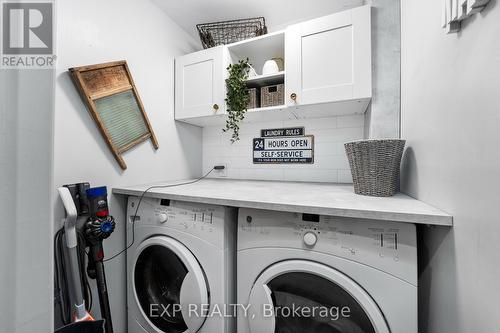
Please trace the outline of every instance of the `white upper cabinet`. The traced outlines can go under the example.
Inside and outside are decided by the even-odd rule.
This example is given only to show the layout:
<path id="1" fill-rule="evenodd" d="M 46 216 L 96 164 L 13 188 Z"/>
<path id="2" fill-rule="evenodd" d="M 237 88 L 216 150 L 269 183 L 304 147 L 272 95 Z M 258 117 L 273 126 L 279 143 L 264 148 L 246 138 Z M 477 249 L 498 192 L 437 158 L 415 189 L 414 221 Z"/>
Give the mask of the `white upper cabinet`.
<path id="1" fill-rule="evenodd" d="M 225 55 L 227 51 L 224 47 L 217 47 L 193 53 L 177 58 L 175 64 L 175 118 L 180 120 L 222 114 L 225 109 Z"/>
<path id="2" fill-rule="evenodd" d="M 245 122 L 326 117 L 350 114 L 361 114 L 366 111 L 372 95 L 371 42 L 371 6 L 364 6 L 292 25 L 283 30 L 228 45 L 208 49 L 176 58 L 175 99 L 175 119 L 201 126 L 219 125 L 225 122 L 226 107 L 225 102 L 226 93 L 225 80 L 228 75 L 226 66 L 248 58 L 256 72 L 247 81 L 247 88 L 254 88 L 258 97 L 261 88 L 268 86 L 283 88 L 284 96 L 277 95 L 275 105 L 253 102 L 245 117 Z M 263 74 L 263 65 L 272 58 L 282 65 L 278 72 Z"/>
<path id="3" fill-rule="evenodd" d="M 286 29 L 286 104 L 290 106 L 305 105 L 353 100 L 369 100 L 372 94 L 371 89 L 371 16 L 370 6 L 364 6 L 290 26 Z"/>

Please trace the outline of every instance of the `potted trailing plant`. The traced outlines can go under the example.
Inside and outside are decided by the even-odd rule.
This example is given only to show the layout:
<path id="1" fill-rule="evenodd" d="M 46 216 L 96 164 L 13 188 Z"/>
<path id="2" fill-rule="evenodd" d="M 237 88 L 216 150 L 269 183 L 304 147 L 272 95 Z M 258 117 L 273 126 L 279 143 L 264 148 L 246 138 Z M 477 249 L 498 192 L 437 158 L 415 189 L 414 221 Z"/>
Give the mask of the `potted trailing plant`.
<path id="1" fill-rule="evenodd" d="M 249 99 L 248 90 L 245 82 L 248 77 L 250 68 L 249 59 L 240 60 L 238 63 L 230 64 L 227 68 L 230 76 L 226 79 L 227 95 L 225 100 L 227 107 L 228 118 L 223 132 L 232 132 L 231 141 L 233 143 L 239 140 L 239 124 L 244 119 Z"/>

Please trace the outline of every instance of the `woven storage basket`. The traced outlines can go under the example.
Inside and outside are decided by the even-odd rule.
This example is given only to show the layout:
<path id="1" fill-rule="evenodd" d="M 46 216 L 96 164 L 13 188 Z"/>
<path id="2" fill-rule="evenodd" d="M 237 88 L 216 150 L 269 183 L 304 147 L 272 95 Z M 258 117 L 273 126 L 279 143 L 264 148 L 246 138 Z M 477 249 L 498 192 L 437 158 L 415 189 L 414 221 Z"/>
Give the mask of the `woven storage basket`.
<path id="1" fill-rule="evenodd" d="M 253 109 L 258 107 L 258 103 L 257 92 L 258 94 L 257 88 L 250 88 L 248 89 L 249 97 L 249 101 L 247 107 L 247 109 Z"/>
<path id="2" fill-rule="evenodd" d="M 405 140 L 393 139 L 385 140 L 365 140 L 350 142 L 345 144 L 345 149 L 349 162 L 353 179 L 355 193 L 362 195 L 384 197 L 393 196 L 399 189 L 400 165 L 405 144 Z"/>
<path id="3" fill-rule="evenodd" d="M 267 107 L 283 105 L 284 103 L 284 84 L 278 84 L 276 85 L 266 86 L 261 88 L 261 103 L 260 107 Z"/>
<path id="4" fill-rule="evenodd" d="M 205 49 L 221 45 L 225 45 L 247 39 L 267 34 L 267 29 L 264 17 L 260 17 L 256 18 L 242 19 L 234 20 L 200 24 L 198 24 L 197 27 L 202 44 Z"/>

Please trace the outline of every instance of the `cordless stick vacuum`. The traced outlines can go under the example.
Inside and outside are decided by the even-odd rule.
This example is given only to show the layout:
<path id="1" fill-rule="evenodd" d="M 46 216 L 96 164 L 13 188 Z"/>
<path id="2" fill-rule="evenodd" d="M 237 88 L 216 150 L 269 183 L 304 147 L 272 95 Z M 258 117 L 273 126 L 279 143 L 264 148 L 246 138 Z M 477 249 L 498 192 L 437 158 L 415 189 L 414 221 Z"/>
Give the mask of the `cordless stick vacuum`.
<path id="1" fill-rule="evenodd" d="M 104 259 L 103 240 L 109 237 L 114 230 L 115 226 L 115 222 L 113 217 L 109 215 L 107 196 L 107 191 L 106 187 L 89 188 L 86 192 L 88 201 L 90 217 L 85 225 L 84 232 L 87 244 L 90 249 L 88 256 L 88 262 L 87 273 L 90 278 L 96 279 L 98 291 L 101 314 L 102 318 L 105 319 L 105 329 L 106 333 L 113 333 L 112 323 L 103 259 Z"/>
<path id="2" fill-rule="evenodd" d="M 82 277 L 85 273 L 81 272 L 78 248 L 78 236 L 77 231 L 79 219 L 86 222 L 83 229 L 85 240 L 80 242 L 80 246 L 89 247 L 87 273 L 90 278 L 96 279 L 102 316 L 105 321 L 105 333 L 113 333 L 112 323 L 103 261 L 104 255 L 102 241 L 110 236 L 116 226 L 113 217 L 109 215 L 107 197 L 107 187 L 90 188 L 89 183 L 76 183 L 57 188 L 66 212 L 66 217 L 63 222 L 66 242 L 66 256 L 70 264 L 68 277 L 75 303 L 71 305 L 71 322 L 90 321 L 95 320 L 87 310 L 82 291 Z"/>

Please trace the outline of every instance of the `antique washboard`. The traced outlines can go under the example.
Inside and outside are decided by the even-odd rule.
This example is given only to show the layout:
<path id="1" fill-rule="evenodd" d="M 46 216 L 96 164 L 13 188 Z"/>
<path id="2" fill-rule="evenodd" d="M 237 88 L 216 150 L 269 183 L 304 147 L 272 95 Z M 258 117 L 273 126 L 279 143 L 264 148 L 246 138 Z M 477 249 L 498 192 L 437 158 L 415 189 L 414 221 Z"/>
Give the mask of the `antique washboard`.
<path id="1" fill-rule="evenodd" d="M 151 139 L 154 148 L 158 149 L 158 143 L 127 65 L 126 60 L 108 63 L 74 68 L 69 69 L 72 77 L 101 133 L 121 168 L 126 169 L 127 167 L 121 155 L 128 150 L 142 142 Z"/>

